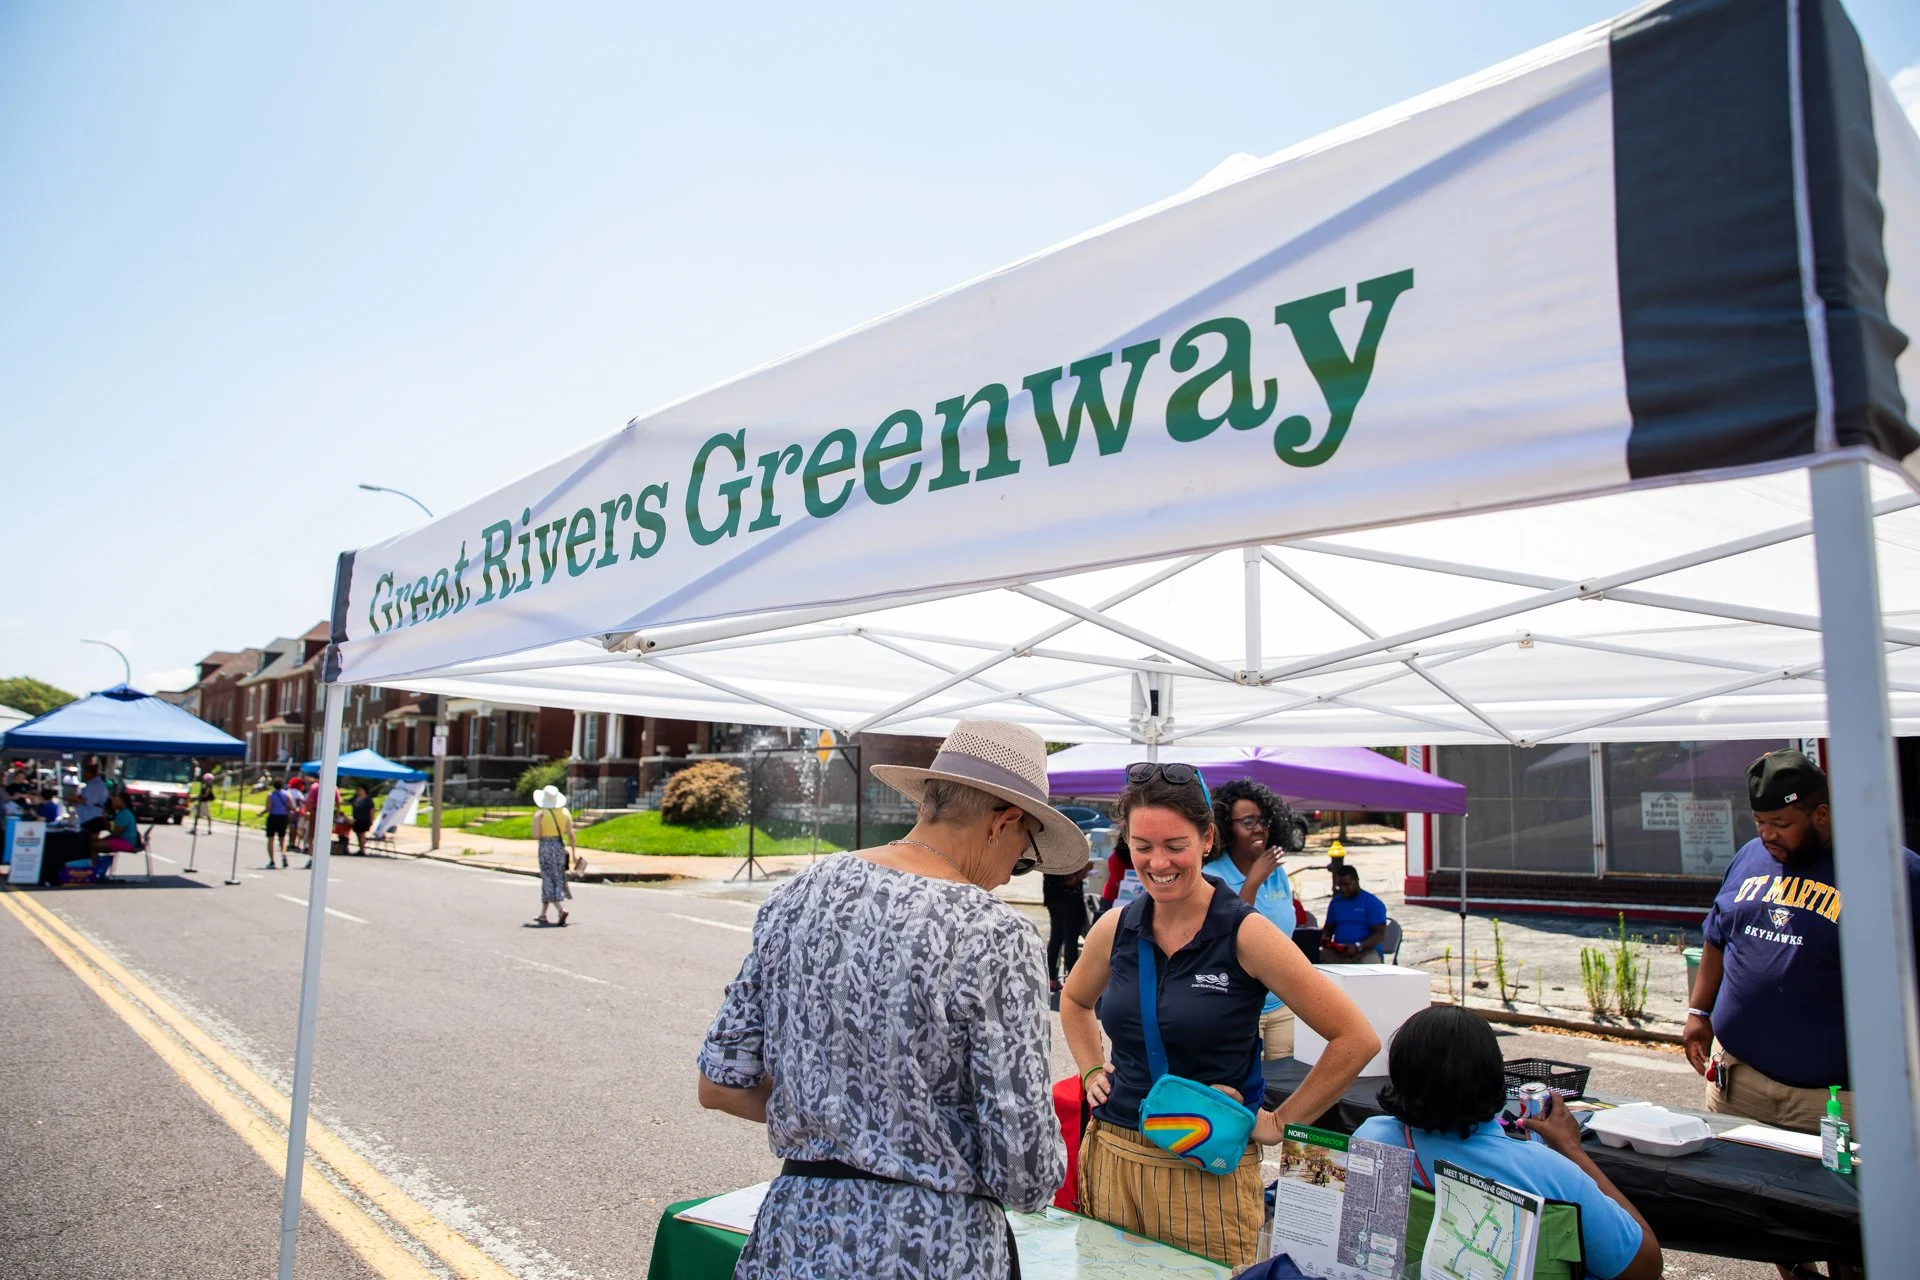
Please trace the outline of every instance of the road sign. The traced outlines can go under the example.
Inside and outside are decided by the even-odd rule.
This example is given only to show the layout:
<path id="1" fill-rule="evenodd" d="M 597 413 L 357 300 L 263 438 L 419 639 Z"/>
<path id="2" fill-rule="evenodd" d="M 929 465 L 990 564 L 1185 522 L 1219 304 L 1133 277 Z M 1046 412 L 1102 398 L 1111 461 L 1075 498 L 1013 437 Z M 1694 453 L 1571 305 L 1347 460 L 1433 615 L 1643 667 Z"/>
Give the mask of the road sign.
<path id="1" fill-rule="evenodd" d="M 823 765 L 830 761 L 837 742 L 836 738 L 831 730 L 822 730 L 818 736 L 816 743 L 816 756 Z"/>

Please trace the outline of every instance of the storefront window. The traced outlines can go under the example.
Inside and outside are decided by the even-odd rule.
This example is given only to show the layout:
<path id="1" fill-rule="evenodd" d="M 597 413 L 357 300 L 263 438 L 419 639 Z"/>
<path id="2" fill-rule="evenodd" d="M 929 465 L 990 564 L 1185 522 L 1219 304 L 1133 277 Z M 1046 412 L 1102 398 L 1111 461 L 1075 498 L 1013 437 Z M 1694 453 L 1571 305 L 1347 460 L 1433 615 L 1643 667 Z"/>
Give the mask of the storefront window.
<path id="1" fill-rule="evenodd" d="M 1476 869 L 1592 874 L 1596 871 L 1590 757 L 1586 743 L 1528 748 L 1501 746 L 1442 746 L 1435 749 L 1435 772 L 1466 787 L 1469 816 L 1465 821 L 1469 874 Z M 1436 824 L 1436 867 L 1456 870 L 1460 864 L 1462 818 L 1443 815 Z"/>
<path id="2" fill-rule="evenodd" d="M 1606 744 L 1603 748 L 1607 802 L 1607 861 L 1609 872 L 1695 876 L 1720 879 L 1738 848 L 1755 836 L 1745 778 L 1747 766 L 1763 753 L 1792 745 L 1785 740 Z"/>

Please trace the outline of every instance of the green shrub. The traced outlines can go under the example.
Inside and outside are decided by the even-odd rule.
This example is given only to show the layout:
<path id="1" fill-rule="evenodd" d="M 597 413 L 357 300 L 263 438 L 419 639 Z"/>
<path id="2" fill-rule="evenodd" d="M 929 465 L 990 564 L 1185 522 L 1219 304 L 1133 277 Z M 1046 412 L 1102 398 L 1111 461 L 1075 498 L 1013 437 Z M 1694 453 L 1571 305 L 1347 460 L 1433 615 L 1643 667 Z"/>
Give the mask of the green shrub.
<path id="1" fill-rule="evenodd" d="M 555 786 L 565 790 L 565 782 L 570 760 L 568 756 L 542 764 L 533 765 L 522 771 L 516 781 L 515 794 L 523 800 L 530 800 L 534 792 L 545 786 Z"/>
<path id="2" fill-rule="evenodd" d="M 739 825 L 746 820 L 748 812 L 748 791 L 744 773 L 737 767 L 720 760 L 706 760 L 691 766 L 674 775 L 664 789 L 660 811 L 661 821 L 672 825 L 702 827 Z"/>

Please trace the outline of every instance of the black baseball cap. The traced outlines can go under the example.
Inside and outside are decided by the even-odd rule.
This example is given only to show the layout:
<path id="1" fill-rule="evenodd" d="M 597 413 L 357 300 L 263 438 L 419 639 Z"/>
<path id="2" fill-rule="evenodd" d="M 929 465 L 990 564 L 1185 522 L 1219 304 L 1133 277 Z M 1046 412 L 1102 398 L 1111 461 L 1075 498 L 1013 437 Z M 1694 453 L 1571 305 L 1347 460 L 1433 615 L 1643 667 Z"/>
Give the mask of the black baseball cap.
<path id="1" fill-rule="evenodd" d="M 1824 803 L 1828 795 L 1826 774 L 1808 757 L 1795 749 L 1766 753 L 1750 765 L 1747 774 L 1751 809 L 1758 811 L 1774 811 L 1813 797 Z"/>

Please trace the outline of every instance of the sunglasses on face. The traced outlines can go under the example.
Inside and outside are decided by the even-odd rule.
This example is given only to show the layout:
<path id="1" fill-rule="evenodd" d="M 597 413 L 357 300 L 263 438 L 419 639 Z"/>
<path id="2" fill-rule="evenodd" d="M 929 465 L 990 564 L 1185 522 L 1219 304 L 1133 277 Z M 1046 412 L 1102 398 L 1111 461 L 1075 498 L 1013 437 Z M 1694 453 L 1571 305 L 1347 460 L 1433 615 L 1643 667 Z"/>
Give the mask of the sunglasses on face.
<path id="1" fill-rule="evenodd" d="M 1127 766 L 1126 776 L 1129 783 L 1144 784 L 1160 778 L 1172 785 L 1179 786 L 1197 783 L 1210 806 L 1211 798 L 1203 777 L 1195 767 L 1184 763 L 1137 762 Z"/>
<path id="2" fill-rule="evenodd" d="M 1023 813 L 1020 823 L 1023 833 L 1027 835 L 1029 842 L 1029 852 L 1016 859 L 1010 871 L 1011 875 L 1018 876 L 1030 873 L 1038 865 L 1037 836 L 1040 829 L 1034 819 Z M 1015 806 L 1003 805 L 995 812 L 1002 812 Z"/>

